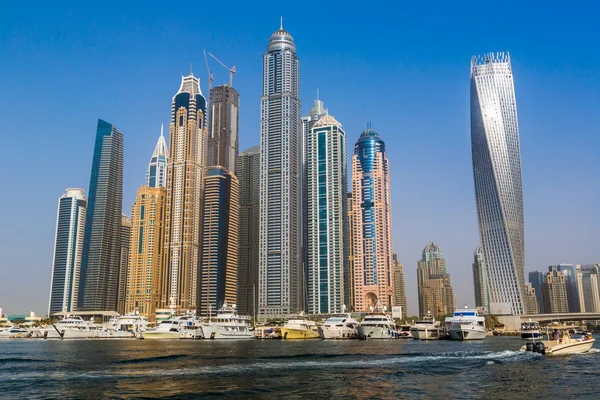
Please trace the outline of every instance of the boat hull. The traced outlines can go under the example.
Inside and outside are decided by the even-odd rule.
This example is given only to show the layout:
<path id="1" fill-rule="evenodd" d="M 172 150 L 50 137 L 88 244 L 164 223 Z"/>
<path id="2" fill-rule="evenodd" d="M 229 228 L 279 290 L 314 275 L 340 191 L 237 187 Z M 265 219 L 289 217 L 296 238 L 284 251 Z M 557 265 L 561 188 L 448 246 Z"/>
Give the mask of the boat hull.
<path id="1" fill-rule="evenodd" d="M 179 339 L 181 333 L 177 332 L 158 332 L 146 331 L 148 332 L 143 332 L 141 336 L 144 340 L 160 340 Z"/>
<path id="2" fill-rule="evenodd" d="M 394 339 L 393 333 L 394 332 L 387 328 L 366 326 L 365 326 L 360 325 L 357 330 L 360 339 L 366 340 L 373 339 Z"/>
<path id="3" fill-rule="evenodd" d="M 205 339 L 213 339 L 220 340 L 224 339 L 233 340 L 245 340 L 254 338 L 254 334 L 250 331 L 241 331 L 231 330 L 227 331 L 225 328 L 217 326 L 202 326 L 203 335 Z"/>
<path id="4" fill-rule="evenodd" d="M 470 340 L 482 340 L 486 338 L 486 333 L 484 328 L 478 329 L 479 327 L 474 326 L 470 325 L 464 326 L 451 327 L 448 333 L 451 340 L 459 340 L 463 341 Z"/>
<path id="5" fill-rule="evenodd" d="M 319 333 L 309 330 L 297 329 L 281 327 L 281 335 L 282 339 L 320 339 Z"/>
<path id="6" fill-rule="evenodd" d="M 562 355 L 575 354 L 586 353 L 590 351 L 594 344 L 595 339 L 584 340 L 578 339 L 572 339 L 570 343 L 564 344 L 555 344 L 550 347 L 546 346 L 546 355 Z M 548 341 L 544 341 L 545 345 Z"/>
<path id="7" fill-rule="evenodd" d="M 352 329 L 345 327 L 325 327 L 323 326 L 319 328 L 320 336 L 324 339 L 358 339 L 358 334 L 356 329 Z"/>
<path id="8" fill-rule="evenodd" d="M 521 332 L 520 337 L 521 335 L 521 339 L 531 340 L 536 339 L 542 339 L 543 335 L 541 332 L 535 331 L 533 332 Z"/>
<path id="9" fill-rule="evenodd" d="M 442 328 L 433 328 L 431 329 L 411 329 L 412 338 L 416 340 L 438 340 L 443 335 Z"/>

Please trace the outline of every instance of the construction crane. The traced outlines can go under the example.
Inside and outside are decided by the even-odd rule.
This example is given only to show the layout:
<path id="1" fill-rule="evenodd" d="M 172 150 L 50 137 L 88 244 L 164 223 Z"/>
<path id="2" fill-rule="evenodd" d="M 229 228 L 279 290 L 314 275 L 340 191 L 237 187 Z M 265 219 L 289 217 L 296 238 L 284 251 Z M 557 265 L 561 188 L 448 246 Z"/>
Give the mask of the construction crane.
<path id="1" fill-rule="evenodd" d="M 203 50 L 207 69 L 209 77 L 209 91 L 210 91 L 212 87 L 212 83 L 214 79 L 214 77 L 210 70 L 207 57 L 207 54 L 205 50 Z"/>
<path id="2" fill-rule="evenodd" d="M 236 69 L 234 64 L 234 66 L 230 68 L 221 61 L 219 59 L 209 52 L 208 54 L 229 71 L 230 75 L 230 87 L 232 87 L 232 82 L 233 74 L 236 73 Z"/>

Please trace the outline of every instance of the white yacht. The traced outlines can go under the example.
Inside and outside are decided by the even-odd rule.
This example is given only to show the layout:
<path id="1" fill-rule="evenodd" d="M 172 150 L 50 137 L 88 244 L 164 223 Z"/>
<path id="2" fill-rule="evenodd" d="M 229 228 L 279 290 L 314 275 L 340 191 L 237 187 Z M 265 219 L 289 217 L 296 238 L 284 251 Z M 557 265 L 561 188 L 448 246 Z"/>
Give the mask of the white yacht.
<path id="1" fill-rule="evenodd" d="M 58 322 L 42 328 L 34 328 L 32 332 L 34 336 L 45 338 L 76 339 L 107 338 L 134 338 L 135 334 L 132 332 L 119 330 L 115 329 L 114 324 L 108 324 L 114 326 L 108 326 L 97 324 L 92 321 L 86 321 L 82 318 L 78 316 L 67 316 Z"/>
<path id="2" fill-rule="evenodd" d="M 198 323 L 197 317 L 188 314 L 187 316 L 175 317 L 162 321 L 160 323 L 156 328 L 147 330 L 141 333 L 140 337 L 144 339 L 154 340 L 155 339 L 180 339 L 180 332 L 187 326 L 195 327 Z"/>
<path id="3" fill-rule="evenodd" d="M 230 307 L 228 307 L 226 301 L 222 308 L 217 311 L 216 321 L 212 321 L 212 317 L 207 323 L 202 323 L 201 327 L 204 339 L 249 339 L 254 338 L 254 334 L 251 329 L 250 320 L 250 316 L 241 316 L 237 314 L 235 303 Z"/>
<path id="4" fill-rule="evenodd" d="M 455 311 L 452 317 L 447 317 L 445 321 L 447 332 L 451 340 L 482 340 L 486 338 L 485 319 L 483 316 L 479 315 L 477 309 L 468 309 L 465 305 L 465 309 Z"/>
<path id="5" fill-rule="evenodd" d="M 435 320 L 435 319 L 428 310 L 427 316 L 423 317 L 420 321 L 416 321 L 410 328 L 413 339 L 428 340 L 436 340 L 443 336 L 443 328 L 440 323 L 441 322 Z"/>
<path id="6" fill-rule="evenodd" d="M 148 322 L 147 317 L 140 315 L 136 313 L 120 316 L 119 316 L 115 322 L 114 328 L 116 331 L 133 332 L 135 333 L 147 331 Z"/>
<path id="7" fill-rule="evenodd" d="M 27 337 L 29 336 L 29 332 L 26 328 L 15 326 L 12 326 L 8 327 L 0 328 L 0 338 L 8 338 L 23 337 Z"/>
<path id="8" fill-rule="evenodd" d="M 384 314 L 368 314 L 357 328 L 357 332 L 360 339 L 390 339 L 398 337 L 394 321 L 388 316 Z"/>
<path id="9" fill-rule="evenodd" d="M 345 315 L 330 317 L 319 328 L 319 334 L 324 339 L 354 339 L 358 338 L 357 328 L 359 325 L 358 321 L 357 321 L 348 314 L 343 314 Z"/>

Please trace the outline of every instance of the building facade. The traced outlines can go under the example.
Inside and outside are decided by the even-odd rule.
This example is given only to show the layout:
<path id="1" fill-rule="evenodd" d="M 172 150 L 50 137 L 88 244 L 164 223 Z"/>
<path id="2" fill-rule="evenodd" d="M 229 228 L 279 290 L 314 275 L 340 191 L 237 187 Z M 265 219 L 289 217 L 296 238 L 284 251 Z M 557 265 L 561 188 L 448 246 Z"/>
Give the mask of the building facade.
<path id="1" fill-rule="evenodd" d="M 407 302 L 406 297 L 405 282 L 403 270 L 403 266 L 398 259 L 397 254 L 393 254 L 393 263 L 394 297 L 394 305 L 402 307 L 402 319 L 408 319 L 407 308 Z"/>
<path id="2" fill-rule="evenodd" d="M 489 299 L 488 288 L 487 273 L 481 245 L 475 250 L 474 257 L 474 261 L 472 265 L 473 272 L 475 301 L 476 307 L 483 307 L 486 311 L 489 311 Z"/>
<path id="3" fill-rule="evenodd" d="M 421 260 L 418 262 L 417 277 L 419 300 L 419 311 L 421 316 L 425 316 L 429 313 L 437 319 L 450 314 L 454 312 L 454 297 L 449 275 L 446 269 L 446 263 L 440 248 L 434 243 L 430 241 L 423 251 Z"/>
<path id="4" fill-rule="evenodd" d="M 238 279 L 238 307 L 240 314 L 255 316 L 258 292 L 259 260 L 259 218 L 260 196 L 260 146 L 255 146 L 241 153 L 238 158 L 237 175 L 239 182 L 239 200 L 240 204 L 239 211 L 239 256 Z"/>
<path id="5" fill-rule="evenodd" d="M 354 261 L 354 252 L 353 248 L 354 244 L 354 220 L 353 197 L 352 192 L 348 192 L 346 200 L 346 213 L 345 217 L 346 221 L 346 238 L 345 236 L 346 244 L 346 255 L 347 259 L 346 264 L 347 268 L 344 272 L 344 298 L 346 299 L 348 310 L 355 311 L 354 300 L 355 296 L 354 283 L 355 274 Z"/>
<path id="6" fill-rule="evenodd" d="M 555 270 L 561 273 L 564 277 L 567 293 L 569 308 L 569 312 L 575 312 L 573 313 L 583 312 L 584 302 L 581 285 L 580 283 L 581 279 L 578 275 L 578 272 L 576 266 L 572 264 L 559 264 L 557 265 L 552 265 L 548 267 L 549 272 Z"/>
<path id="7" fill-rule="evenodd" d="M 327 113 L 317 121 L 307 134 L 306 141 L 307 221 L 308 233 L 307 237 L 308 265 L 307 281 L 308 285 L 308 305 L 309 313 L 337 313 L 344 312 L 346 308 L 344 293 L 345 240 L 346 226 L 345 221 L 346 207 L 347 173 L 346 136 L 341 124 L 332 116 Z"/>
<path id="8" fill-rule="evenodd" d="M 543 295 L 542 297 L 543 287 L 545 279 L 545 273 L 540 271 L 533 271 L 529 273 L 529 282 L 535 291 L 537 304 L 538 304 L 539 313 L 543 314 L 547 312 L 544 307 Z"/>
<path id="9" fill-rule="evenodd" d="M 536 290 L 529 281 L 525 286 L 526 290 L 525 296 L 527 313 L 530 314 L 539 314 L 539 308 L 536 295 Z"/>
<path id="10" fill-rule="evenodd" d="M 569 308 L 565 278 L 563 274 L 555 268 L 552 268 L 551 271 L 546 274 L 542 289 L 543 291 L 543 297 L 545 313 L 560 314 L 569 313 Z"/>
<path id="11" fill-rule="evenodd" d="M 207 164 L 209 166 L 221 166 L 234 173 L 237 173 L 236 168 L 237 159 L 239 152 L 239 93 L 229 85 L 225 84 L 210 89 L 209 97 L 210 113 L 209 111 Z"/>
<path id="12" fill-rule="evenodd" d="M 120 260 L 123 177 L 123 135 L 111 124 L 99 119 L 97 127 L 89 190 L 82 258 L 78 305 L 79 311 L 116 311 L 117 307 Z"/>
<path id="13" fill-rule="evenodd" d="M 204 192 L 202 212 L 202 237 L 199 297 L 200 301 L 199 307 L 200 315 L 208 315 L 222 307 L 225 302 L 231 305 L 237 303 L 238 283 L 239 222 L 239 184 L 236 176 L 223 167 L 209 167 L 204 182 Z"/>
<path id="14" fill-rule="evenodd" d="M 370 311 L 371 307 L 386 307 L 389 311 L 394 304 L 394 291 L 392 273 L 392 251 L 390 187 L 389 168 L 385 148 L 385 144 L 377 132 L 368 129 L 363 132 L 355 145 L 354 154 L 352 158 L 353 227 L 354 279 L 354 311 Z"/>
<path id="15" fill-rule="evenodd" d="M 578 284 L 581 289 L 581 298 L 583 299 L 581 312 L 593 312 L 595 313 L 600 312 L 600 297 L 598 283 L 598 277 L 594 268 L 589 266 L 576 265 L 576 268 L 578 280 Z"/>
<path id="16" fill-rule="evenodd" d="M 142 186 L 138 190 L 135 202 L 132 207 L 130 252 L 125 309 L 126 314 L 137 311 L 141 315 L 146 316 L 149 321 L 155 321 L 155 310 L 165 306 L 161 297 L 163 264 L 164 228 L 164 219 L 165 215 L 167 190 L 161 186 L 152 187 Z"/>
<path id="17" fill-rule="evenodd" d="M 81 261 L 84 238 L 87 199 L 82 189 L 70 188 L 58 199 L 58 204 L 54 251 L 52 268 L 48 315 L 49 316 L 59 312 L 75 312 L 77 307 Z"/>
<path id="18" fill-rule="evenodd" d="M 190 75 L 182 78 L 181 86 L 172 100 L 170 131 L 170 152 L 168 161 L 167 198 L 165 224 L 165 232 L 162 301 L 166 307 L 185 309 L 195 309 L 199 306 L 197 297 L 198 293 L 200 253 L 200 228 L 202 200 L 202 186 L 206 168 L 206 139 L 207 135 L 206 120 L 206 100 L 201 92 L 198 78 Z"/>
<path id="19" fill-rule="evenodd" d="M 259 314 L 260 318 L 297 312 L 304 308 L 304 283 L 302 229 L 302 165 L 301 154 L 302 148 L 299 87 L 299 61 L 292 36 L 282 27 L 271 36 L 263 60 L 263 87 L 261 101 L 260 221 L 259 246 Z"/>
<path id="20" fill-rule="evenodd" d="M 127 288 L 129 265 L 131 234 L 132 225 L 128 215 L 122 214 L 121 231 L 120 267 L 119 272 L 118 296 L 117 303 L 117 312 L 122 315 L 125 314 L 125 307 Z"/>
<path id="21" fill-rule="evenodd" d="M 471 130 L 473 171 L 480 237 L 487 272 L 490 310 L 494 314 L 524 314 L 526 310 L 524 304 L 525 283 L 524 274 L 525 253 L 521 167 L 519 135 L 515 95 L 510 56 L 506 53 L 489 54 L 471 59 Z"/>

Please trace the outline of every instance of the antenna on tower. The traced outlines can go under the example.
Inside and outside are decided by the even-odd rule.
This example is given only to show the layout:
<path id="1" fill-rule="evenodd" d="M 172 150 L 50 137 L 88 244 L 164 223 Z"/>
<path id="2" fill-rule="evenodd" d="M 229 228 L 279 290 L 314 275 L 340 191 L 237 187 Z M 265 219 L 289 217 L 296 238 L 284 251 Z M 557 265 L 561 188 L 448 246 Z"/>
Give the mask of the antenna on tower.
<path id="1" fill-rule="evenodd" d="M 190 65 L 190 75 L 193 75 L 192 64 L 191 62 Z"/>
<path id="2" fill-rule="evenodd" d="M 280 20 L 280 30 L 283 30 L 283 18 L 281 15 Z"/>
<path id="3" fill-rule="evenodd" d="M 321 100 L 319 98 L 319 88 L 317 88 L 317 101 Z"/>
<path id="4" fill-rule="evenodd" d="M 161 123 L 161 137 L 165 136 L 163 134 L 163 123 Z"/>
<path id="5" fill-rule="evenodd" d="M 213 75 L 211 74 L 208 62 L 206 50 L 203 50 L 207 69 L 209 77 L 209 91 L 210 91 L 212 87 L 212 83 L 214 79 Z"/>

